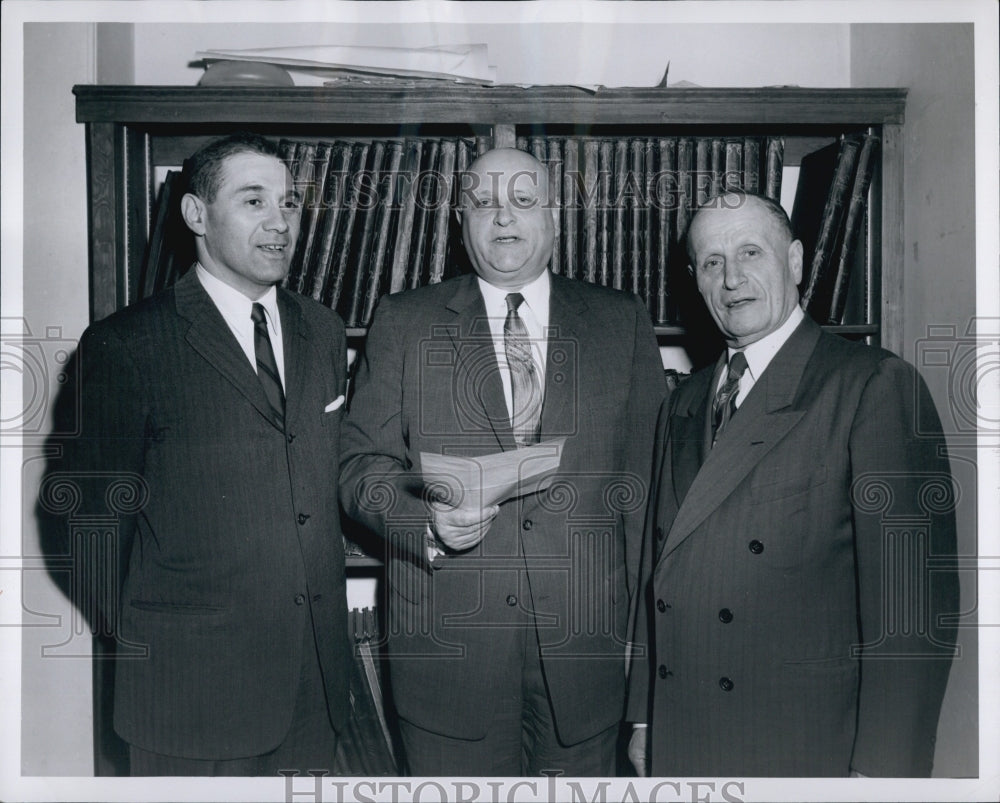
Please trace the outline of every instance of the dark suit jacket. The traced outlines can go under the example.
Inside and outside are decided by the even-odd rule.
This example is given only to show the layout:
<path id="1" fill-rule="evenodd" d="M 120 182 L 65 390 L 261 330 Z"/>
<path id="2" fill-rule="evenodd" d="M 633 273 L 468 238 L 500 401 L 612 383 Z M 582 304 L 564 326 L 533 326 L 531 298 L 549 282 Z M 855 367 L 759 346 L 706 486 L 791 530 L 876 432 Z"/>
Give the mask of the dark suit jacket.
<path id="1" fill-rule="evenodd" d="M 660 456 L 647 523 L 644 577 L 648 592 L 636 631 L 648 633 L 653 658 L 636 662 L 630 685 L 629 718 L 649 722 L 652 771 L 655 775 L 844 776 L 852 769 L 871 776 L 922 776 L 930 773 L 937 719 L 949 669 L 954 633 L 937 616 L 958 611 L 957 575 L 946 560 L 955 554 L 954 497 L 939 422 L 922 381 L 908 364 L 886 352 L 827 335 L 808 319 L 797 328 L 752 389 L 713 450 L 706 447 L 707 414 L 714 394 L 713 367 L 702 371 L 680 386 L 662 410 L 656 449 Z M 928 414 L 917 427 L 917 410 Z"/>
<path id="2" fill-rule="evenodd" d="M 341 496 L 346 512 L 387 539 L 390 671 L 395 702 L 402 717 L 423 728 L 457 738 L 481 738 L 500 699 L 503 672 L 520 674 L 520 662 L 511 661 L 535 621 L 558 731 L 564 742 L 578 742 L 621 720 L 624 709 L 624 656 L 630 600 L 634 592 L 655 414 L 664 395 L 663 370 L 647 312 L 635 297 L 553 275 L 541 439 L 567 436 L 558 477 L 547 491 L 504 503 L 482 544 L 466 552 L 438 558 L 430 569 L 422 545 L 428 514 L 421 497 L 420 452 L 480 455 L 515 448 L 485 309 L 475 276 L 469 275 L 407 293 L 383 298 L 370 329 L 344 429 Z"/>
<path id="3" fill-rule="evenodd" d="M 118 527 L 122 572 L 100 579 L 108 595 L 105 609 L 120 644 L 114 703 L 115 728 L 126 741 L 150 751 L 195 758 L 224 759 L 266 753 L 282 742 L 291 720 L 303 654 L 304 635 L 311 609 L 332 722 L 339 727 L 346 719 L 349 662 L 343 551 L 336 494 L 341 410 L 323 413 L 326 405 L 345 392 L 345 338 L 340 318 L 313 301 L 278 290 L 286 372 L 286 428 L 275 425 L 255 371 L 192 269 L 174 288 L 90 326 L 80 344 L 83 434 L 68 445 L 63 468 L 83 486 L 82 511 L 104 512 L 108 477 L 141 477 L 139 496 Z"/>

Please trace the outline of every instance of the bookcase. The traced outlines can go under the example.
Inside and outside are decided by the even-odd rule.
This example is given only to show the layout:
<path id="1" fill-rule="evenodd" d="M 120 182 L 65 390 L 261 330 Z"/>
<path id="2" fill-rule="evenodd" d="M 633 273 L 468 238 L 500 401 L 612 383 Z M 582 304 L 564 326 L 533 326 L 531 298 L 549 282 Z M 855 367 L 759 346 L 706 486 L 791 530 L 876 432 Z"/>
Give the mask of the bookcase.
<path id="1" fill-rule="evenodd" d="M 828 328 L 899 353 L 902 345 L 903 185 L 902 129 L 906 89 L 809 89 L 788 87 L 753 89 L 653 88 L 588 90 L 572 87 L 488 87 L 411 83 L 398 86 L 346 86 L 323 88 L 119 86 L 74 86 L 77 122 L 85 123 L 90 247 L 90 318 L 96 321 L 137 299 L 156 210 L 158 187 L 166 168 L 176 168 L 207 139 L 237 130 L 253 130 L 270 137 L 310 141 L 341 139 L 396 140 L 458 136 L 491 147 L 511 146 L 537 138 L 659 138 L 781 138 L 784 168 L 800 166 L 803 159 L 837 142 L 842 135 L 867 134 L 879 138 L 861 239 L 853 262 L 853 302 L 845 324 Z M 684 326 L 672 324 L 654 327 L 661 344 L 697 347 L 696 334 Z M 378 572 L 375 558 L 349 557 L 349 573 Z M 347 329 L 352 346 L 360 346 L 366 333 L 362 326 Z"/>

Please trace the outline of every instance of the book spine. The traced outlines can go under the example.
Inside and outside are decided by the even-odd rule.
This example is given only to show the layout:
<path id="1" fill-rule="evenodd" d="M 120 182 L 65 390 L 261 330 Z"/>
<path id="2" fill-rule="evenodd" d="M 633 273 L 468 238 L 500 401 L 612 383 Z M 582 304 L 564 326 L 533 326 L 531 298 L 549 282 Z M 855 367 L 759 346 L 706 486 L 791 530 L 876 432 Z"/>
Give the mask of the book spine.
<path id="1" fill-rule="evenodd" d="M 656 205 L 656 240 L 657 244 L 656 257 L 657 280 L 655 322 L 659 325 L 664 325 L 670 322 L 670 286 L 669 275 L 672 244 L 674 240 L 675 223 L 681 201 L 679 194 L 680 186 L 677 161 L 678 142 L 674 139 L 660 138 L 657 142 L 658 162 L 656 176 L 656 187 L 652 190 Z"/>
<path id="2" fill-rule="evenodd" d="M 580 186 L 583 191 L 581 199 L 584 213 L 584 248 L 583 257 L 584 261 L 582 278 L 591 283 L 596 283 L 598 259 L 597 255 L 598 243 L 598 213 L 600 178 L 598 171 L 598 158 L 599 144 L 598 140 L 585 140 L 584 145 L 584 174 Z"/>
<path id="3" fill-rule="evenodd" d="M 742 140 L 732 139 L 727 139 L 725 145 L 725 172 L 723 184 L 723 189 L 736 189 L 740 188 L 743 178 L 742 153 Z"/>
<path id="4" fill-rule="evenodd" d="M 675 242 L 682 242 L 688 226 L 692 209 L 692 189 L 694 146 L 693 140 L 685 138 L 677 141 L 676 160 L 677 188 L 677 204 L 676 208 L 674 238 Z"/>
<path id="5" fill-rule="evenodd" d="M 712 158 L 713 142 L 710 138 L 700 137 L 695 144 L 695 173 L 694 178 L 695 208 L 699 208 L 706 203 L 709 197 L 716 192 L 716 183 Z"/>
<path id="6" fill-rule="evenodd" d="M 552 256 L 550 263 L 550 270 L 556 275 L 563 273 L 561 261 L 563 233 L 559 224 L 563 203 L 562 197 L 564 165 L 561 140 L 552 136 L 547 142 L 548 156 L 548 196 L 549 212 L 554 216 Z"/>
<path id="7" fill-rule="evenodd" d="M 827 323 L 834 324 L 842 323 L 847 300 L 847 292 L 852 271 L 854 254 L 865 219 L 868 202 L 868 196 L 874 170 L 875 156 L 879 146 L 879 139 L 873 135 L 866 135 L 859 155 L 850 198 L 843 227 L 844 231 L 837 260 L 834 284 Z"/>
<path id="8" fill-rule="evenodd" d="M 765 174 L 765 186 L 764 193 L 768 198 L 780 202 L 783 170 L 784 142 L 783 137 L 767 137 L 767 148 Z"/>
<path id="9" fill-rule="evenodd" d="M 167 239 L 168 222 L 172 214 L 172 207 L 178 203 L 177 191 L 180 181 L 180 173 L 171 170 L 167 172 L 159 191 L 153 224 L 150 233 L 146 256 L 141 275 L 141 298 L 147 298 L 163 288 L 163 284 L 169 263 L 169 253 L 166 247 Z"/>
<path id="10" fill-rule="evenodd" d="M 619 290 L 624 290 L 626 254 L 626 229 L 627 221 L 626 206 L 627 182 L 629 166 L 628 153 L 628 140 L 619 139 L 614 142 L 613 182 L 609 199 L 613 220 L 612 243 L 610 258 L 611 286 Z"/>
<path id="11" fill-rule="evenodd" d="M 641 187 L 643 182 L 643 171 L 645 142 L 640 139 L 633 139 L 629 144 L 631 165 L 628 175 L 628 184 L 630 191 L 626 194 L 629 216 L 629 223 L 628 227 L 629 239 L 628 255 L 630 268 L 629 273 L 631 292 L 641 297 L 645 303 L 649 300 L 644 291 L 643 271 L 647 264 L 642 257 L 645 237 L 643 216 L 646 203 Z"/>
<path id="12" fill-rule="evenodd" d="M 642 294 L 651 318 L 655 321 L 656 297 L 653 284 L 656 273 L 656 266 L 654 260 L 654 245 L 656 241 L 657 209 L 653 186 L 656 174 L 656 141 L 649 137 L 643 144 L 643 163 L 644 169 L 642 179 L 643 199 L 641 220 L 642 228 L 642 252 L 641 265 L 643 273 L 642 280 Z"/>
<path id="13" fill-rule="evenodd" d="M 441 187 L 434 213 L 434 226 L 431 244 L 431 258 L 428 284 L 439 283 L 443 277 L 446 263 L 452 190 L 454 179 L 456 156 L 456 144 L 454 140 L 442 140 L 440 150 L 441 163 L 440 174 Z"/>
<path id="14" fill-rule="evenodd" d="M 295 283 L 288 288 L 300 293 L 307 292 L 307 287 L 311 287 L 313 277 L 310 270 L 313 261 L 317 235 L 325 210 L 326 185 L 329 174 L 331 161 L 334 151 L 333 143 L 321 142 L 316 145 L 311 181 L 303 187 L 303 204 L 298 243 L 301 248 L 299 263 L 300 270 Z"/>
<path id="15" fill-rule="evenodd" d="M 393 234 L 393 223 L 399 211 L 396 195 L 403 150 L 403 142 L 393 140 L 389 145 L 386 168 L 380 178 L 380 199 L 374 234 L 374 239 L 363 311 L 358 324 L 365 326 L 369 323 L 372 313 L 383 288 L 382 278 L 391 257 L 387 258 L 388 246 Z"/>
<path id="16" fill-rule="evenodd" d="M 359 142 L 352 146 L 351 166 L 349 174 L 345 178 L 345 200 L 332 251 L 335 262 L 331 269 L 333 278 L 323 300 L 329 307 L 341 313 L 343 318 L 347 313 L 345 286 L 347 282 L 347 266 L 350 262 L 361 186 L 364 181 L 371 143 Z"/>
<path id="17" fill-rule="evenodd" d="M 614 146 L 610 140 L 601 140 L 599 147 L 599 169 L 598 220 L 598 270 L 597 283 L 603 286 L 609 286 L 611 282 L 611 270 L 613 241 L 612 220 L 614 157 Z"/>
<path id="18" fill-rule="evenodd" d="M 392 256 L 389 287 L 389 293 L 399 292 L 405 285 L 409 253 L 416 208 L 416 203 L 422 152 L 422 141 L 418 139 L 408 140 L 406 147 L 406 166 L 401 174 L 400 197 L 400 213 Z"/>
<path id="19" fill-rule="evenodd" d="M 297 149 L 292 176 L 293 186 L 303 200 L 303 208 L 299 234 L 287 274 L 281 285 L 294 292 L 298 292 L 301 283 L 304 253 L 307 238 L 303 236 L 303 222 L 308 226 L 310 202 L 314 195 L 314 182 L 316 167 L 316 158 L 318 143 L 302 143 Z"/>
<path id="20" fill-rule="evenodd" d="M 830 295 L 832 291 L 830 271 L 832 257 L 840 230 L 845 205 L 850 191 L 859 145 L 854 137 L 844 137 L 841 142 L 833 178 L 821 218 L 820 229 L 811 263 L 807 283 L 801 299 L 801 306 L 813 316 L 822 308 L 818 314 L 824 319 L 828 315 Z"/>
<path id="21" fill-rule="evenodd" d="M 760 194 L 760 139 L 753 137 L 745 137 L 743 141 L 743 164 L 742 187 L 745 191 Z"/>
<path id="22" fill-rule="evenodd" d="M 334 243 L 346 198 L 346 186 L 350 179 L 350 165 L 352 146 L 349 142 L 338 141 L 335 145 L 335 151 L 325 184 L 323 200 L 324 212 L 311 265 L 306 269 L 313 279 L 306 289 L 313 299 L 319 301 L 323 300 L 332 262 Z"/>
<path id="23" fill-rule="evenodd" d="M 722 192 L 725 186 L 725 141 L 721 138 L 711 138 L 711 183 L 710 196 L 717 196 Z"/>
<path id="24" fill-rule="evenodd" d="M 420 286 L 425 277 L 426 245 L 433 218 L 433 213 L 439 194 L 440 140 L 432 140 L 424 143 L 424 164 L 422 168 L 418 187 L 417 204 L 407 277 L 407 288 L 414 289 Z M 471 147 L 468 147 L 468 155 L 471 160 Z"/>
<path id="25" fill-rule="evenodd" d="M 577 194 L 578 183 L 580 176 L 578 150 L 578 142 L 572 138 L 566 138 L 563 150 L 564 160 L 561 220 L 563 255 L 562 263 L 564 275 L 570 278 L 577 278 L 577 249 L 579 204 Z"/>
<path id="26" fill-rule="evenodd" d="M 345 322 L 348 327 L 354 327 L 359 325 L 372 250 L 372 241 L 379 204 L 378 187 L 385 151 L 385 141 L 377 140 L 372 143 L 370 154 L 370 161 L 362 175 L 358 177 L 361 182 L 358 197 L 358 208 L 360 216 L 356 224 L 357 229 L 354 234 L 356 248 L 352 248 L 353 254 L 351 258 L 354 266 L 353 281 Z"/>

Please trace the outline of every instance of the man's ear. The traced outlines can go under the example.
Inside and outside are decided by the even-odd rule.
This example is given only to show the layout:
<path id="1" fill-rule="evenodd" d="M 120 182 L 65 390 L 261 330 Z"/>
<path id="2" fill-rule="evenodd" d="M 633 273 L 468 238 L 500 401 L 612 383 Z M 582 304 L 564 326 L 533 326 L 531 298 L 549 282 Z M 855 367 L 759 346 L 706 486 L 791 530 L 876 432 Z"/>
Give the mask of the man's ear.
<path id="1" fill-rule="evenodd" d="M 182 216 L 187 226 L 195 235 L 202 236 L 205 234 L 205 205 L 202 200 L 192 193 L 186 193 L 181 200 L 181 208 Z"/>
<path id="2" fill-rule="evenodd" d="M 795 239 L 791 242 L 788 249 L 788 262 L 790 270 L 797 285 L 801 283 L 802 279 L 803 259 L 803 246 L 800 240 Z"/>

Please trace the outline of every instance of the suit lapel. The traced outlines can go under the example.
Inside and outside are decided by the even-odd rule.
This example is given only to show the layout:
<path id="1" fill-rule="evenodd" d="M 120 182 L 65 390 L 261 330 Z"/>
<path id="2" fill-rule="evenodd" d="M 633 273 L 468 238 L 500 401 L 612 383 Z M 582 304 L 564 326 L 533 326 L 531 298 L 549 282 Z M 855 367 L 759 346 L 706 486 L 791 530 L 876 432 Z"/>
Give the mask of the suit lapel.
<path id="1" fill-rule="evenodd" d="M 563 347 L 559 344 L 569 342 L 582 344 L 588 336 L 587 320 L 584 314 L 587 306 L 585 301 L 574 292 L 575 287 L 562 277 L 550 275 L 549 332 L 546 344 L 546 361 L 543 405 L 541 415 L 541 428 L 542 438 L 565 433 L 579 422 L 579 409 L 574 409 L 579 401 L 578 387 L 581 370 L 580 362 L 589 355 L 599 353 L 598 349 L 579 347 L 574 355 L 565 355 L 566 359 L 559 359 L 555 351 Z"/>
<path id="2" fill-rule="evenodd" d="M 256 373 L 222 316 L 197 278 L 196 271 L 191 269 L 174 285 L 175 303 L 178 314 L 190 322 L 186 337 L 187 342 L 246 398 L 272 426 L 276 426 L 271 409 Z"/>
<path id="3" fill-rule="evenodd" d="M 672 474 L 676 503 L 679 508 L 686 497 L 703 462 L 707 451 L 705 434 L 708 418 L 706 399 L 711 398 L 710 390 L 715 371 L 704 370 L 694 375 L 682 386 L 685 397 L 669 423 L 672 448 Z"/>
<path id="4" fill-rule="evenodd" d="M 704 462 L 691 483 L 665 541 L 661 556 L 667 555 L 689 536 L 739 485 L 754 468 L 805 414 L 805 409 L 791 407 L 799 384 L 820 333 L 820 328 L 807 318 L 799 326 L 773 359 L 730 422 L 715 448 L 707 452 Z"/>
<path id="5" fill-rule="evenodd" d="M 300 411 L 302 400 L 301 390 L 306 380 L 306 369 L 305 360 L 310 351 L 308 347 L 309 328 L 298 306 L 284 290 L 278 289 L 277 299 L 281 325 L 285 373 L 286 421 L 294 420 Z"/>
<path id="6" fill-rule="evenodd" d="M 464 396 L 478 405 L 480 412 L 503 450 L 512 450 L 516 448 L 500 375 L 498 363 L 484 303 L 474 274 L 470 274 L 455 283 L 457 289 L 445 307 L 455 314 L 454 326 L 447 328 L 456 352 L 456 371 L 459 378 L 458 387 L 467 391 Z"/>

